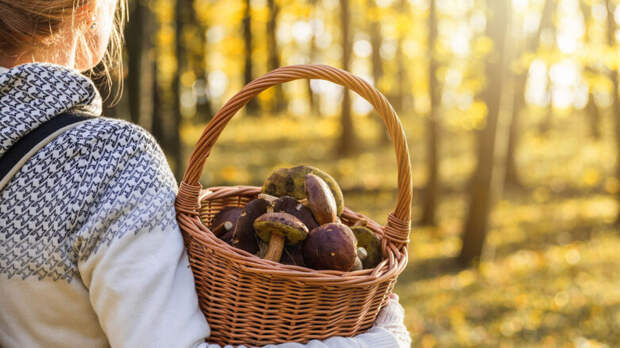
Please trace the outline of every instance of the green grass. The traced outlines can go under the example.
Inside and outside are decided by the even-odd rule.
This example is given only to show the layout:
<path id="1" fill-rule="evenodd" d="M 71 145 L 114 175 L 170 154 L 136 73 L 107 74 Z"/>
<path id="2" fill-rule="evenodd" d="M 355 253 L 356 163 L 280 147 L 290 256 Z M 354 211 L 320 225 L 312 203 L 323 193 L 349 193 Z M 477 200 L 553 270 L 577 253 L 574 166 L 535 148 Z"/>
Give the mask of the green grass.
<path id="1" fill-rule="evenodd" d="M 520 170 L 529 190 L 521 193 L 506 193 L 495 206 L 483 258 L 478 269 L 460 270 L 453 261 L 459 251 L 462 220 L 466 210 L 464 187 L 475 163 L 473 133 L 446 128 L 442 134 L 441 169 L 444 188 L 439 209 L 439 225 L 435 228 L 414 227 L 408 267 L 400 277 L 396 290 L 406 311 L 406 322 L 416 346 L 466 347 L 471 346 L 505 347 L 572 346 L 579 347 L 616 346 L 620 341 L 620 233 L 613 224 L 617 210 L 615 196 L 620 186 L 612 177 L 615 155 L 612 134 L 605 134 L 603 140 L 593 141 L 587 137 L 584 116 L 579 115 L 560 115 L 551 134 L 543 136 L 536 133 L 534 125 L 526 123 L 518 156 Z M 272 168 L 282 165 L 307 163 L 326 170 L 338 180 L 344 189 L 346 205 L 383 223 L 394 205 L 396 193 L 396 166 L 392 146 L 377 146 L 378 123 L 368 117 L 355 119 L 359 138 L 359 155 L 338 160 L 331 152 L 337 132 L 337 119 L 244 117 L 234 119 L 224 132 L 206 163 L 203 181 L 205 185 L 260 184 Z M 407 116 L 405 126 L 413 156 L 415 189 L 420 189 L 425 181 L 422 117 Z M 182 134 L 189 151 L 202 129 L 188 126 Z M 414 203 L 414 213 L 419 214 L 417 199 Z"/>

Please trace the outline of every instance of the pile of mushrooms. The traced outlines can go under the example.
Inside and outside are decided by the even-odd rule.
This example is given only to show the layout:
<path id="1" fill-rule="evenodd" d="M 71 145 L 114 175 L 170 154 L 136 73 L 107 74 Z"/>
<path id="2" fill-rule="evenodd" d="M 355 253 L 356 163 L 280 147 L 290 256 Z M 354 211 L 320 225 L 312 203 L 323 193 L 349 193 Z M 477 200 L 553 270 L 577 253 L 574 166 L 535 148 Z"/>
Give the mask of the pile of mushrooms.
<path id="1" fill-rule="evenodd" d="M 353 271 L 375 267 L 381 261 L 381 244 L 379 238 L 361 222 L 350 227 L 342 223 L 339 217 L 344 207 L 342 193 L 334 179 L 319 169 L 307 166 L 298 166 L 289 169 L 283 168 L 276 170 L 268 177 L 258 198 L 251 201 L 243 208 L 231 207 L 223 209 L 210 222 L 211 231 L 219 238 L 235 247 L 246 251 L 264 259 L 293 265 L 309 267 L 318 270 L 326 270 Z"/>

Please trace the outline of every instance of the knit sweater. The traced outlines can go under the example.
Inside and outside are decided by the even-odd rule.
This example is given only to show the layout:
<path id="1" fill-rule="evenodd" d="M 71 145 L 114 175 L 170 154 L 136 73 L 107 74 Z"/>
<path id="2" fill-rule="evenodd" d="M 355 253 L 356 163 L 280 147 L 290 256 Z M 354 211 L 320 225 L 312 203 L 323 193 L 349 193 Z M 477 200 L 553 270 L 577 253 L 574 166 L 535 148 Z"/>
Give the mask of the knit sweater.
<path id="1" fill-rule="evenodd" d="M 0 70 L 0 157 L 18 140 L 42 123 L 66 111 L 88 114 L 94 117 L 60 135 L 30 158 L 0 193 L 0 346 L 7 348 L 20 347 L 219 347 L 207 344 L 210 329 L 198 306 L 192 275 L 175 217 L 174 202 L 178 186 L 159 146 L 145 130 L 127 122 L 100 117 L 101 99 L 90 80 L 73 70 L 48 64 L 26 64 L 7 70 Z M 368 332 L 352 338 L 335 337 L 322 342 L 313 341 L 305 345 L 284 344 L 279 347 L 407 347 L 411 341 L 403 324 L 403 308 L 394 300 L 382 312 L 375 326 Z"/>

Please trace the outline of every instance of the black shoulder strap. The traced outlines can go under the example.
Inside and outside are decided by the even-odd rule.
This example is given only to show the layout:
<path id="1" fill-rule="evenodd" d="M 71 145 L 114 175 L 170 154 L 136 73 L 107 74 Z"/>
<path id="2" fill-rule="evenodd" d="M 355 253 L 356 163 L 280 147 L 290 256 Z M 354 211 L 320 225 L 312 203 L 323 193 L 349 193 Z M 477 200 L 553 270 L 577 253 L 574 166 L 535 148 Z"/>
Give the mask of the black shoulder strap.
<path id="1" fill-rule="evenodd" d="M 37 151 L 50 142 L 59 135 L 85 121 L 93 117 L 66 113 L 57 116 L 43 123 L 20 139 L 0 157 L 0 189 L 1 191 L 11 178 L 15 175 L 28 159 L 34 155 Z"/>

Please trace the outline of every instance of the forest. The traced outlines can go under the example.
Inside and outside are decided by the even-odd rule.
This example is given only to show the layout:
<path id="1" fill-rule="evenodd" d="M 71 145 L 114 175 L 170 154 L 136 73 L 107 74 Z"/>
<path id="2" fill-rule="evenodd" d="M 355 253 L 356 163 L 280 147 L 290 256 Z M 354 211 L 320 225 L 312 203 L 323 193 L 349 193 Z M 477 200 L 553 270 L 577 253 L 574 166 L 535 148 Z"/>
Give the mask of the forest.
<path id="1" fill-rule="evenodd" d="M 532 346 L 612 347 L 620 343 L 620 204 L 620 108 L 618 70 L 620 59 L 620 1 L 610 0 L 152 0 L 129 0 L 123 69 L 111 89 L 102 85 L 102 94 L 107 97 L 106 116 L 124 118 L 149 130 L 161 145 L 178 180 L 183 176 L 189 155 L 210 117 L 246 83 L 280 66 L 313 63 L 331 65 L 351 72 L 371 83 L 387 97 L 403 122 L 412 157 L 414 196 L 414 222 L 409 249 L 409 264 L 395 287 L 406 310 L 406 322 L 416 347 L 491 346 L 511 347 Z M 311 80 L 286 83 L 261 93 L 227 126 L 206 163 L 202 186 L 233 185 L 259 185 L 274 167 L 307 163 L 326 170 L 342 185 L 346 204 L 383 224 L 396 201 L 396 164 L 393 146 L 379 117 L 366 100 L 329 82 Z"/>

